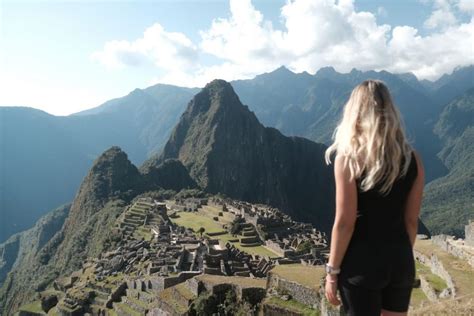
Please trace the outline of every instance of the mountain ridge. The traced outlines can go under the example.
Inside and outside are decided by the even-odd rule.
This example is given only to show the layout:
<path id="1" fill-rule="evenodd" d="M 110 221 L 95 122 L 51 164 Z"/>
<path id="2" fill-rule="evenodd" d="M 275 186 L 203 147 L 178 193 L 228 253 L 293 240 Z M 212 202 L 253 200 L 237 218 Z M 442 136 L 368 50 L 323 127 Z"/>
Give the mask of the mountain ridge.
<path id="1" fill-rule="evenodd" d="M 191 100 L 161 153 L 145 162 L 141 169 L 143 170 L 161 163 L 165 159 L 173 158 L 181 160 L 193 178 L 204 191 L 211 193 L 222 193 L 232 198 L 240 199 L 252 202 L 260 202 L 280 208 L 298 220 L 304 220 L 314 224 L 323 231 L 328 231 L 331 219 L 333 202 L 319 197 L 333 195 L 332 167 L 325 164 L 323 157 L 325 146 L 299 137 L 287 137 L 274 128 L 263 126 L 252 111 L 241 103 L 231 84 L 222 80 L 214 80 L 205 87 Z M 297 187 L 300 193 L 293 192 Z"/>
<path id="2" fill-rule="evenodd" d="M 0 241 L 4 241 L 10 235 L 29 227 L 45 212 L 73 199 L 81 181 L 95 158 L 112 145 L 118 145 L 126 151 L 135 165 L 139 165 L 153 154 L 161 150 L 187 104 L 197 90 L 159 84 L 140 90 L 145 93 L 136 93 L 127 98 L 118 98 L 106 112 L 66 117 L 56 117 L 27 108 L 0 108 L 0 116 L 4 133 L 2 138 L 4 153 L 1 173 L 10 180 L 5 183 L 1 213 L 10 221 L 2 221 L 0 232 Z M 328 67 L 312 75 L 305 73 L 295 74 L 283 68 L 277 73 L 270 72 L 259 78 L 231 82 L 242 103 L 247 104 L 264 126 L 277 128 L 285 136 L 302 136 L 327 145 L 345 100 L 356 82 L 370 75 L 375 76 L 381 72 L 356 72 L 341 74 Z M 411 136 L 415 135 L 415 145 L 424 144 L 419 149 L 427 166 L 428 181 L 445 175 L 450 171 L 437 156 L 442 143 L 438 136 L 432 132 L 432 126 L 437 122 L 444 105 L 436 106 L 435 93 L 441 87 L 456 94 L 461 92 L 455 87 L 466 87 L 473 82 L 473 66 L 459 69 L 439 80 L 439 87 L 428 88 L 425 81 L 418 82 L 427 88 L 422 91 L 411 75 L 382 73 L 391 77 L 401 87 L 411 86 L 410 93 L 405 95 L 406 87 L 401 90 L 393 86 L 397 104 L 407 105 L 402 113 L 410 123 Z M 425 105 L 420 116 L 414 116 L 410 107 L 421 108 L 416 104 Z"/>

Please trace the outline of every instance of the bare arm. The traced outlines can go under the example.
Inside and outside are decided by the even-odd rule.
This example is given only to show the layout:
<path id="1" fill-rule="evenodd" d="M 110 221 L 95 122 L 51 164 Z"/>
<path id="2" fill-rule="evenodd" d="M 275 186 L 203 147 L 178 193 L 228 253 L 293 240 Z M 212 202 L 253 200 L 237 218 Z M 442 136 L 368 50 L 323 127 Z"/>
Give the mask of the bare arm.
<path id="1" fill-rule="evenodd" d="M 331 236 L 331 245 L 329 263 L 332 267 L 339 268 L 353 233 L 356 219 L 357 203 L 357 190 L 355 180 L 349 180 L 350 176 L 349 169 L 343 166 L 343 156 L 336 156 L 335 161 L 334 170 L 336 185 L 336 214 Z"/>
<path id="2" fill-rule="evenodd" d="M 349 180 L 350 173 L 348 168 L 344 168 L 342 156 L 336 156 L 334 166 L 334 170 L 336 185 L 336 214 L 331 236 L 331 242 L 330 255 L 328 264 L 335 268 L 339 268 L 353 233 L 356 219 L 357 203 L 357 189 L 355 180 Z M 326 297 L 331 304 L 339 305 L 340 301 L 337 297 L 337 275 L 327 275 L 325 289 Z"/>
<path id="3" fill-rule="evenodd" d="M 405 221 L 405 225 L 412 247 L 413 247 L 416 237 L 418 226 L 418 219 L 420 211 L 422 201 L 422 197 L 424 186 L 424 171 L 423 164 L 419 155 L 415 151 L 415 157 L 417 165 L 417 175 L 407 198 L 404 217 Z"/>

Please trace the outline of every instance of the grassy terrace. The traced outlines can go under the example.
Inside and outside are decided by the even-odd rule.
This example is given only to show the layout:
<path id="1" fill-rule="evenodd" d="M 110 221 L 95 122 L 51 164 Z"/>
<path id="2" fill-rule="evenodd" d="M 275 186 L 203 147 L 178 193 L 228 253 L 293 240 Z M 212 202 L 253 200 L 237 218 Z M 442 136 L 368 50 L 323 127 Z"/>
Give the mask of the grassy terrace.
<path id="1" fill-rule="evenodd" d="M 275 306 L 284 308 L 286 310 L 306 316 L 319 316 L 320 312 L 317 310 L 313 309 L 308 306 L 301 303 L 295 300 L 291 299 L 287 301 L 281 299 L 277 297 L 269 297 L 264 300 L 264 304 L 269 305 L 273 305 Z"/>
<path id="2" fill-rule="evenodd" d="M 38 301 L 34 301 L 28 304 L 22 306 L 19 310 L 20 311 L 34 313 L 45 314 L 41 307 L 41 303 L 38 299 Z"/>
<path id="3" fill-rule="evenodd" d="M 299 264 L 288 264 L 286 265 L 278 265 L 272 268 L 271 272 L 287 280 L 296 282 L 301 284 L 310 288 L 319 289 L 320 285 L 320 281 L 325 275 L 324 266 L 306 266 Z"/>
<path id="4" fill-rule="evenodd" d="M 447 288 L 447 284 L 446 283 L 443 279 L 436 275 L 432 273 L 430 269 L 426 266 L 418 262 L 416 262 L 416 269 L 417 275 L 423 275 L 430 284 L 433 289 L 439 294 L 443 289 Z"/>
<path id="5" fill-rule="evenodd" d="M 414 308 L 421 306 L 423 304 L 429 303 L 430 302 L 426 296 L 421 288 L 414 288 L 411 295 L 410 302 L 410 306 Z"/>
<path id="6" fill-rule="evenodd" d="M 266 279 L 254 278 L 243 277 L 237 276 L 225 276 L 217 275 L 203 274 L 195 277 L 197 279 L 207 283 L 216 284 L 228 283 L 229 284 L 235 284 L 239 285 L 243 287 L 259 287 L 266 288 Z"/>
<path id="7" fill-rule="evenodd" d="M 474 298 L 474 268 L 465 261 L 453 256 L 432 244 L 430 240 L 417 240 L 415 244 L 415 249 L 429 257 L 432 253 L 437 256 L 445 268 L 452 277 L 457 289 L 457 296 L 462 297 L 467 296 L 468 300 Z"/>
<path id="8" fill-rule="evenodd" d="M 172 288 L 170 287 L 160 292 L 158 295 L 161 300 L 165 302 L 174 309 L 177 313 L 182 314 L 183 314 L 188 311 L 188 306 L 183 305 L 183 304 L 175 300 L 172 293 Z"/>
<path id="9" fill-rule="evenodd" d="M 190 228 L 197 232 L 201 226 L 205 228 L 204 234 L 208 232 L 212 233 L 221 232 L 226 232 L 221 235 L 210 237 L 212 238 L 222 240 L 224 243 L 229 242 L 241 250 L 250 254 L 274 257 L 278 257 L 278 255 L 264 246 L 260 245 L 261 246 L 245 247 L 241 246 L 240 242 L 231 241 L 242 236 L 233 237 L 230 233 L 229 235 L 222 226 L 224 224 L 228 224 L 232 222 L 234 218 L 233 214 L 229 212 L 223 212 L 223 216 L 218 216 L 218 214 L 221 210 L 221 207 L 214 205 L 205 205 L 197 211 L 199 212 L 190 212 L 180 211 L 175 213 L 180 216 L 177 218 L 171 218 L 172 221 L 178 225 Z M 218 217 L 219 221 L 213 220 L 213 217 Z"/>

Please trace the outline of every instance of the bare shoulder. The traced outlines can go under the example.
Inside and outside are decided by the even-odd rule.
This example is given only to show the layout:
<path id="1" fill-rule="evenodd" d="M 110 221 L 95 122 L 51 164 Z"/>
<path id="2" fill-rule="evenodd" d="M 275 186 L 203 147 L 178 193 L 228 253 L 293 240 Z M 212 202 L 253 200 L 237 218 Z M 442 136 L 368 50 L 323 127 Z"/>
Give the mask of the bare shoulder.
<path id="1" fill-rule="evenodd" d="M 339 154 L 338 153 L 335 157 L 334 164 L 335 171 L 339 172 L 343 172 L 344 168 L 345 157 L 343 155 Z"/>
<path id="2" fill-rule="evenodd" d="M 344 179 L 345 181 L 349 181 L 350 177 L 350 171 L 348 165 L 345 165 L 345 157 L 342 155 L 338 154 L 335 158 L 334 165 L 334 169 L 335 177 L 340 179 Z"/>

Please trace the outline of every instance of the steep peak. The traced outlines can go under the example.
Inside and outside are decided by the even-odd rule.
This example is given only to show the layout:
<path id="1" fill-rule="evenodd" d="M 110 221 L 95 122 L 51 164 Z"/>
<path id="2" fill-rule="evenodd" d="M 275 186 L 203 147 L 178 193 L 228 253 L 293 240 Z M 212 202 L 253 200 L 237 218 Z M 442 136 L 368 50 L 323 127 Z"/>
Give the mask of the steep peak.
<path id="1" fill-rule="evenodd" d="M 226 109 L 234 108 L 239 105 L 241 105 L 240 101 L 238 97 L 230 83 L 221 79 L 215 79 L 207 84 L 198 94 L 196 94 L 189 104 L 185 114 L 189 115 L 193 117 L 200 113 L 213 112 L 217 112 L 221 109 Z"/>
<path id="2" fill-rule="evenodd" d="M 283 65 L 271 72 L 271 73 L 276 74 L 294 74 L 294 72 L 293 72 L 286 67 L 286 66 Z"/>
<path id="3" fill-rule="evenodd" d="M 129 160 L 127 155 L 122 149 L 117 146 L 113 146 L 104 152 L 94 161 L 93 165 L 82 183 L 78 193 L 74 201 L 71 212 L 72 213 L 82 210 L 90 209 L 90 211 L 98 209 L 111 197 L 115 196 L 124 198 L 127 193 L 131 190 L 133 191 L 140 190 L 141 186 L 141 182 L 140 175 L 137 169 Z"/>
<path id="4" fill-rule="evenodd" d="M 175 127 L 161 153 L 145 162 L 141 169 L 145 173 L 149 172 L 150 168 L 159 166 L 165 159 L 172 158 L 179 159 L 190 172 L 191 176 L 195 176 L 192 164 L 196 163 L 196 157 L 202 158 L 199 162 L 205 163 L 208 153 L 212 150 L 214 145 L 219 142 L 226 142 L 233 143 L 230 140 L 240 141 L 242 125 L 249 129 L 262 129 L 263 127 L 258 121 L 254 113 L 249 110 L 248 107 L 243 105 L 229 82 L 217 79 L 210 82 L 190 101 L 186 110 Z"/>
<path id="5" fill-rule="evenodd" d="M 326 67 L 322 67 L 317 71 L 315 75 L 328 75 L 335 74 L 337 73 L 333 66 L 327 66 Z"/>
<path id="6" fill-rule="evenodd" d="M 217 89 L 223 90 L 226 89 L 232 89 L 232 87 L 229 82 L 226 81 L 222 79 L 215 79 L 208 83 L 207 83 L 204 89 L 216 90 Z"/>
<path id="7" fill-rule="evenodd" d="M 126 158 L 127 154 L 118 146 L 113 146 L 103 152 L 98 158 L 97 161 L 105 159 L 114 159 L 118 157 L 125 156 Z"/>
<path id="8" fill-rule="evenodd" d="M 296 74 L 284 66 L 280 66 L 280 67 L 270 72 L 264 73 L 260 75 L 258 75 L 254 78 L 258 81 L 266 81 L 268 80 L 282 82 L 280 81 L 285 81 L 294 77 Z"/>

